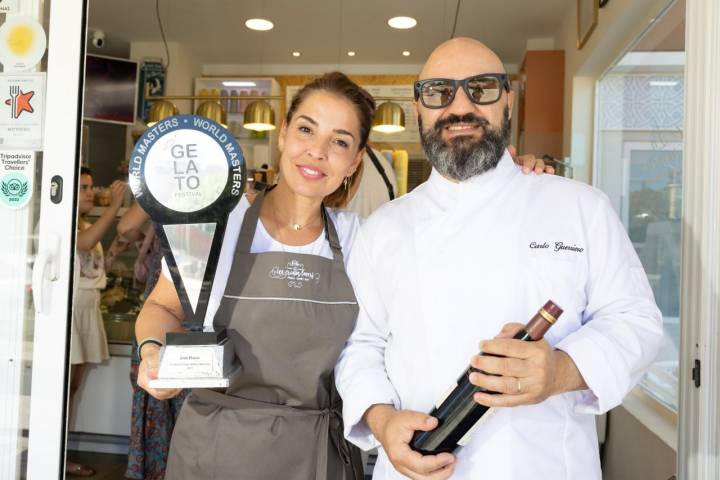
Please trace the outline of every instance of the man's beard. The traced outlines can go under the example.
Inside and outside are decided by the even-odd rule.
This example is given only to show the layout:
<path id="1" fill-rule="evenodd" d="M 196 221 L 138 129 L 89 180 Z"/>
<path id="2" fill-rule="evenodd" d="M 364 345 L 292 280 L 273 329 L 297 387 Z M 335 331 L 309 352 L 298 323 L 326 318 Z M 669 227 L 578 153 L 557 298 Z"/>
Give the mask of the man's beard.
<path id="1" fill-rule="evenodd" d="M 425 153 L 433 167 L 443 176 L 459 181 L 463 181 L 486 172 L 495 168 L 504 154 L 509 134 L 509 111 L 507 105 L 504 110 L 501 128 L 494 128 L 486 119 L 471 113 L 460 116 L 453 114 L 437 122 L 428 132 L 423 129 L 422 120 L 418 115 L 418 120 L 421 140 Z M 458 123 L 475 124 L 484 131 L 480 139 L 476 139 L 470 136 L 459 136 L 449 139 L 447 143 L 441 138 L 444 127 Z"/>

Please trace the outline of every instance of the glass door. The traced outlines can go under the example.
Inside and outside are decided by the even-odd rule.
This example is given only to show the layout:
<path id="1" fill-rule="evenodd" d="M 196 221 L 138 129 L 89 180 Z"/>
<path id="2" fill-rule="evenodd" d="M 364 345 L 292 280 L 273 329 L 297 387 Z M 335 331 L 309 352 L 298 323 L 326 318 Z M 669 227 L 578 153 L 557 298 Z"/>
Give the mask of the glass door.
<path id="1" fill-rule="evenodd" d="M 72 283 L 79 137 L 82 71 L 85 31 L 85 0 L 1 0 L 0 8 L 0 183 L 0 305 L 3 309 L 0 332 L 0 479 L 41 479 L 62 478 L 64 459 L 67 360 Z"/>

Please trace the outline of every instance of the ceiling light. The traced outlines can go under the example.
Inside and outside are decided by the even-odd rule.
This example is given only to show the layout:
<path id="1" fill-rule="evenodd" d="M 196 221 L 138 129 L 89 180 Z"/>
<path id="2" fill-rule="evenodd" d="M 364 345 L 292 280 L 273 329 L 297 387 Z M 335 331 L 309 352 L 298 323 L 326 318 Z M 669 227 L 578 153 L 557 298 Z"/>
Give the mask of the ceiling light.
<path id="1" fill-rule="evenodd" d="M 352 57 L 356 55 L 356 52 L 354 51 L 349 51 L 348 50 L 347 55 Z"/>
<path id="2" fill-rule="evenodd" d="M 383 133 L 395 133 L 405 131 L 405 117 L 403 109 L 399 104 L 389 101 L 381 104 L 376 111 L 372 124 L 372 130 Z"/>
<path id="3" fill-rule="evenodd" d="M 400 16 L 396 17 L 388 19 L 388 25 L 393 28 L 400 29 L 409 29 L 414 27 L 417 25 L 417 21 L 414 18 L 405 16 Z"/>
<path id="4" fill-rule="evenodd" d="M 251 102 L 245 109 L 243 127 L 250 130 L 259 131 L 265 131 L 276 129 L 274 112 L 270 104 L 262 100 Z"/>
<path id="5" fill-rule="evenodd" d="M 673 87 L 677 85 L 679 81 L 650 81 L 650 85 L 652 86 L 659 87 Z"/>
<path id="6" fill-rule="evenodd" d="M 253 87 L 257 86 L 255 82 L 251 81 L 224 81 L 221 83 L 225 86 L 230 87 Z"/>
<path id="7" fill-rule="evenodd" d="M 177 107 L 169 101 L 162 100 L 158 101 L 154 101 L 150 107 L 147 119 L 147 126 L 150 127 L 159 122 L 174 115 L 178 115 L 179 112 Z"/>
<path id="8" fill-rule="evenodd" d="M 301 55 L 301 53 L 297 51 L 292 52 L 292 54 L 294 57 L 300 57 Z"/>
<path id="9" fill-rule="evenodd" d="M 263 31 L 271 30 L 274 26 L 273 23 L 268 20 L 264 19 L 257 18 L 253 18 L 246 21 L 245 23 L 246 27 L 252 30 Z"/>
<path id="10" fill-rule="evenodd" d="M 410 56 L 411 52 L 409 51 L 404 51 L 403 50 L 402 55 L 408 57 L 406 56 Z"/>
<path id="11" fill-rule="evenodd" d="M 225 110 L 219 102 L 215 101 L 205 101 L 199 105 L 196 111 L 196 115 L 203 116 L 220 124 L 227 129 L 227 115 Z"/>

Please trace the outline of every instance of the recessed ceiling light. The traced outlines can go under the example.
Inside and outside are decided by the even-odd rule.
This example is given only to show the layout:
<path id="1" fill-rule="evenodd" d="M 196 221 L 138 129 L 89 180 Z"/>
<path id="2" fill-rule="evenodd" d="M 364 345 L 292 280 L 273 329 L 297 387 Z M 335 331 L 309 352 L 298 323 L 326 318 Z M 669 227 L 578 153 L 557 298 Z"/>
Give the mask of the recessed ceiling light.
<path id="1" fill-rule="evenodd" d="M 257 86 L 255 82 L 251 81 L 224 81 L 221 83 L 225 86 L 230 87 L 253 87 Z"/>
<path id="2" fill-rule="evenodd" d="M 347 55 L 352 57 L 356 55 L 356 52 L 354 51 L 349 51 L 348 50 Z"/>
<path id="3" fill-rule="evenodd" d="M 245 23 L 246 27 L 253 30 L 264 31 L 271 30 L 274 26 L 272 22 L 268 20 L 264 19 L 257 18 L 253 18 L 246 21 Z"/>
<path id="4" fill-rule="evenodd" d="M 677 85 L 679 81 L 651 81 L 649 82 L 651 86 L 660 87 L 673 87 Z"/>
<path id="5" fill-rule="evenodd" d="M 409 51 L 404 51 L 403 50 L 402 55 L 408 57 L 406 56 L 410 56 L 411 52 Z"/>
<path id="6" fill-rule="evenodd" d="M 414 27 L 417 25 L 417 21 L 414 18 L 405 16 L 394 17 L 389 19 L 387 23 L 390 27 L 398 29 L 409 29 Z"/>
<path id="7" fill-rule="evenodd" d="M 295 52 L 292 52 L 292 56 L 296 57 L 300 57 L 301 55 L 301 53 L 297 51 L 293 51 Z"/>

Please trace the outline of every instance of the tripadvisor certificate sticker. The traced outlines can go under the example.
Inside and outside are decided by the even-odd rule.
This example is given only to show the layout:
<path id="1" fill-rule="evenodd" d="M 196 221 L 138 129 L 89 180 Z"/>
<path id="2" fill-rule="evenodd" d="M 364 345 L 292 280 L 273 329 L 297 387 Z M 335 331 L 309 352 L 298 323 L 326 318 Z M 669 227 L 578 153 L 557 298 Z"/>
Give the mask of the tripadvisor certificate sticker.
<path id="1" fill-rule="evenodd" d="M 24 207 L 32 197 L 33 191 L 34 162 L 35 156 L 34 152 L 28 151 L 2 151 L 0 154 L 0 202 L 8 208 L 17 209 Z"/>

